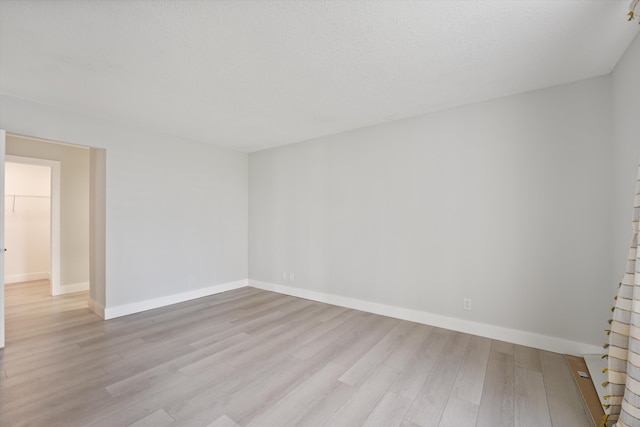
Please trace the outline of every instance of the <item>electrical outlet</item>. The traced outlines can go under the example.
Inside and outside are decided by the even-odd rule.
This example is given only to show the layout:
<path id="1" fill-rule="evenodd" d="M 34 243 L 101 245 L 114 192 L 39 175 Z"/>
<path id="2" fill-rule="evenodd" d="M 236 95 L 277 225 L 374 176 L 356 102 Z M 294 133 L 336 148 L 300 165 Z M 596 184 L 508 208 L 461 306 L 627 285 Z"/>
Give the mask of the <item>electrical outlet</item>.
<path id="1" fill-rule="evenodd" d="M 471 299 L 469 298 L 464 298 L 463 301 L 463 306 L 464 310 L 468 310 L 469 312 L 472 308 L 471 307 Z"/>
<path id="2" fill-rule="evenodd" d="M 293 282 L 294 282 L 294 274 L 292 271 L 289 275 L 289 280 Z"/>
<path id="3" fill-rule="evenodd" d="M 285 272 L 282 273 L 283 280 L 287 280 L 287 273 Z"/>

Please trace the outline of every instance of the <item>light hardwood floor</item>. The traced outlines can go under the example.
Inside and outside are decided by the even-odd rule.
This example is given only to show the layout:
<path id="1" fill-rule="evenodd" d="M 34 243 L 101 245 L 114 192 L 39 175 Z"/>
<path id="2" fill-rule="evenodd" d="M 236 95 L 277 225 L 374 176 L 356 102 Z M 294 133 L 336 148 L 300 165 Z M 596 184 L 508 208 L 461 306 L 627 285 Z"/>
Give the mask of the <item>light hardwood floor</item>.
<path id="1" fill-rule="evenodd" d="M 50 298 L 46 281 L 6 286 L 7 347 L 0 351 L 0 426 L 225 426 L 458 426 L 544 426 L 581 427 L 592 426 L 562 355 L 249 288 L 242 289 L 104 322 L 88 310 L 86 292 Z"/>

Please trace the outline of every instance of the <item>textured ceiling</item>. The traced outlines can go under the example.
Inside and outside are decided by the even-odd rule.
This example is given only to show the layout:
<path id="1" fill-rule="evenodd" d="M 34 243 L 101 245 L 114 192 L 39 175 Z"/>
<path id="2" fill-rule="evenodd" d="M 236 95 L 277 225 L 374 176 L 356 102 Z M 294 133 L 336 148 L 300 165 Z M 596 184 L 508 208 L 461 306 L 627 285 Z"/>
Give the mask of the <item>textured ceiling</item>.
<path id="1" fill-rule="evenodd" d="M 0 1 L 0 93 L 47 104 L 198 141 L 249 152 L 433 111 L 610 73 L 640 28 L 640 24 L 626 22 L 629 0 L 431 1 L 80 1 Z"/>

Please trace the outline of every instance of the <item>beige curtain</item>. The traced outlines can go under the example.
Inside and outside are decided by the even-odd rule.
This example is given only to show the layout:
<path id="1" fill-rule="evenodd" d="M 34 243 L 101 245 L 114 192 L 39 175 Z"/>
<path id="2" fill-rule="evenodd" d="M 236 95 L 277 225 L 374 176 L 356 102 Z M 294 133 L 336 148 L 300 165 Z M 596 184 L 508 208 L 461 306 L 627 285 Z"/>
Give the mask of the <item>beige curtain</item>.
<path id="1" fill-rule="evenodd" d="M 608 425 L 612 424 L 617 427 L 640 427 L 640 257 L 640 253 L 637 249 L 639 238 L 640 202 L 640 166 L 639 168 L 634 203 L 633 226 L 633 237 L 625 274 L 617 294 L 611 322 L 608 349 L 608 382 L 602 384 L 609 389 L 606 398 L 609 404 L 605 408 L 607 414 L 604 421 Z"/>

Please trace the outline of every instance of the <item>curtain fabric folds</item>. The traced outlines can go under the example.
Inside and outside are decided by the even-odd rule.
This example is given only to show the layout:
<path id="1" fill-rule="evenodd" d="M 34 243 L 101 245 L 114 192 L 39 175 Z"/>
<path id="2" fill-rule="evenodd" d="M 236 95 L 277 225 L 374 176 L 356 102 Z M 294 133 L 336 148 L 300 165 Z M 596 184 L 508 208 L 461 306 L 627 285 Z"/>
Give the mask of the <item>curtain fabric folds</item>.
<path id="1" fill-rule="evenodd" d="M 618 291 L 613 309 L 613 317 L 609 334 L 608 353 L 608 381 L 602 385 L 608 388 L 605 420 L 603 424 L 612 425 L 616 427 L 640 427 L 640 253 L 637 249 L 639 238 L 640 204 L 640 168 L 639 166 L 634 203 L 633 224 L 633 237 L 625 274 Z"/>

